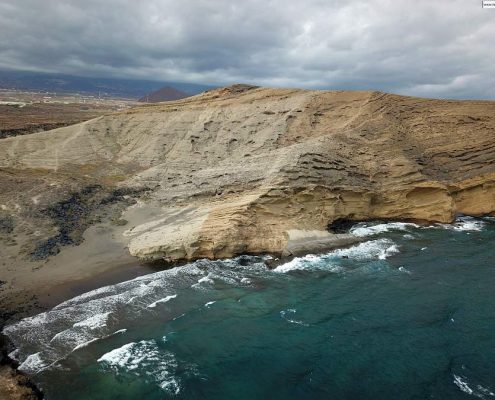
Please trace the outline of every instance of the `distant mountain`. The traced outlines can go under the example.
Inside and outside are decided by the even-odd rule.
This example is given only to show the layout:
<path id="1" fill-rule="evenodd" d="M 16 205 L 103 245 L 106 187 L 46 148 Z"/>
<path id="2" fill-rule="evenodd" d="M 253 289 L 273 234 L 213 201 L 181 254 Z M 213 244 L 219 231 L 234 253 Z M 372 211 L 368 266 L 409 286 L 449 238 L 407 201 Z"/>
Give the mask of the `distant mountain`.
<path id="1" fill-rule="evenodd" d="M 169 86 L 166 86 L 161 88 L 146 95 L 139 99 L 140 102 L 146 102 L 153 103 L 167 101 L 171 101 L 189 97 L 191 94 L 185 92 Z"/>
<path id="2" fill-rule="evenodd" d="M 213 88 L 212 86 L 178 82 L 170 82 L 130 79 L 98 78 L 77 76 L 62 74 L 53 74 L 33 72 L 17 71 L 0 71 L 0 89 L 35 90 L 62 93 L 72 93 L 77 92 L 105 96 L 133 98 L 141 98 L 150 92 L 158 90 L 165 85 L 176 89 L 189 95 L 194 95 Z"/>

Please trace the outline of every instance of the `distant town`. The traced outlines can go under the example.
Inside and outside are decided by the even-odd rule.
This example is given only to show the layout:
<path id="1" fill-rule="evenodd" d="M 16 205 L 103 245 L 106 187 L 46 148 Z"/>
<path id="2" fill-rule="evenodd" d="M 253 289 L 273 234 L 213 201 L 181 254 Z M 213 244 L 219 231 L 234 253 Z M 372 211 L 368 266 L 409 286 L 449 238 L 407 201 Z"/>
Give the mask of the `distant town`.
<path id="1" fill-rule="evenodd" d="M 62 93 L 43 91 L 28 91 L 13 89 L 0 89 L 0 105 L 23 107 L 27 105 L 38 103 L 69 104 L 92 105 L 102 105 L 116 110 L 126 108 L 130 106 L 139 104 L 136 99 L 116 97 L 103 92 L 99 94 L 75 93 Z"/>
<path id="2" fill-rule="evenodd" d="M 140 104 L 136 99 L 123 98 L 111 96 L 105 93 L 96 94 L 82 93 L 59 93 L 50 91 L 9 89 L 0 89 L 0 138 L 38 132 L 74 124 Z"/>

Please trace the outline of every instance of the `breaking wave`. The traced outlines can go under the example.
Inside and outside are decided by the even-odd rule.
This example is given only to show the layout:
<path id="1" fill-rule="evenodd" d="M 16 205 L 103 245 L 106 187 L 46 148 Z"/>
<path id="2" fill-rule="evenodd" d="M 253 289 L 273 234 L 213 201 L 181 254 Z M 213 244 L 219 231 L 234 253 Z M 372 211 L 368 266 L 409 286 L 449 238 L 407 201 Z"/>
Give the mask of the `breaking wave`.
<path id="1" fill-rule="evenodd" d="M 472 217 L 466 216 L 462 216 L 457 218 L 453 224 L 437 224 L 436 227 L 440 227 L 446 229 L 463 232 L 462 231 L 470 232 L 482 231 L 486 224 L 482 219 L 476 219 Z"/>
<path id="2" fill-rule="evenodd" d="M 296 309 L 288 309 L 280 312 L 280 316 L 289 323 L 308 327 L 310 325 L 302 321 L 298 320 L 297 320 L 293 318 L 297 311 Z"/>
<path id="3" fill-rule="evenodd" d="M 392 240 L 383 238 L 360 243 L 351 247 L 343 249 L 338 249 L 322 255 L 309 255 L 301 257 L 297 257 L 290 261 L 275 268 L 274 272 L 279 272 L 283 273 L 295 270 L 301 270 L 322 269 L 333 272 L 340 272 L 346 270 L 340 265 L 341 259 L 352 259 L 360 261 L 367 260 L 384 260 L 390 256 L 399 252 L 398 246 Z"/>
<path id="4" fill-rule="evenodd" d="M 397 222 L 392 222 L 388 223 L 380 223 L 376 224 L 368 223 L 359 223 L 354 226 L 350 229 L 350 233 L 356 236 L 363 237 L 384 233 L 391 231 L 406 231 L 411 228 L 419 228 L 419 225 L 413 223 Z"/>
<path id="5" fill-rule="evenodd" d="M 468 383 L 467 378 L 464 376 L 453 374 L 454 379 L 453 381 L 456 386 L 463 392 L 470 395 L 477 397 L 481 399 L 486 399 L 495 397 L 495 393 L 494 393 L 489 389 L 479 384 L 475 386 Z"/>
<path id="6" fill-rule="evenodd" d="M 156 301 L 155 301 L 147 306 L 147 308 L 155 308 L 158 304 L 165 303 L 177 297 L 177 296 L 175 293 L 174 295 L 170 295 Z"/>
<path id="7" fill-rule="evenodd" d="M 242 256 L 231 260 L 213 261 L 202 260 L 183 266 L 143 276 L 121 283 L 100 288 L 83 294 L 62 303 L 50 310 L 6 327 L 3 331 L 17 347 L 18 351 L 11 353 L 20 364 L 20 370 L 30 374 L 35 374 L 55 366 L 75 351 L 118 333 L 124 334 L 129 326 L 124 325 L 140 318 L 143 313 L 153 312 L 161 304 L 166 303 L 177 297 L 177 292 L 183 290 L 194 290 L 205 285 L 211 290 L 217 284 L 246 286 L 251 284 L 250 276 L 265 274 L 269 271 L 262 258 Z M 179 315 L 172 309 L 170 319 L 176 319 Z M 209 301 L 207 307 L 214 303 Z"/>
<path id="8" fill-rule="evenodd" d="M 207 310 L 217 299 L 209 295 L 215 288 L 255 286 L 260 279 L 278 279 L 283 272 L 321 270 L 338 274 L 356 266 L 366 266 L 369 261 L 378 261 L 378 266 L 384 266 L 383 261 L 399 252 L 399 245 L 389 238 L 372 236 L 394 231 L 405 232 L 416 236 L 426 229 L 444 229 L 462 232 L 481 231 L 487 224 L 491 224 L 491 219 L 476 219 L 469 217 L 459 217 L 454 224 L 436 224 L 426 227 L 411 223 L 359 223 L 351 229 L 351 233 L 366 240 L 349 248 L 339 249 L 320 255 L 312 254 L 295 258 L 271 270 L 266 265 L 267 257 L 243 256 L 228 260 L 216 261 L 200 260 L 187 265 L 143 276 L 121 283 L 100 288 L 68 300 L 45 312 L 6 327 L 4 332 L 19 350 L 12 354 L 20 364 L 20 369 L 32 375 L 58 365 L 74 352 L 118 333 L 125 337 L 132 324 L 145 313 L 165 313 L 166 320 L 175 320 L 189 311 L 176 306 L 182 302 L 172 300 L 177 298 L 178 294 L 188 290 L 202 295 L 201 303 L 195 306 Z M 289 316 L 295 313 L 286 309 L 282 317 L 297 321 Z M 412 272 L 404 267 L 399 267 L 398 271 L 407 274 Z M 170 307 L 158 307 L 168 302 Z"/>
<path id="9" fill-rule="evenodd" d="M 436 223 L 431 225 L 419 225 L 414 223 L 404 222 L 391 222 L 387 223 L 369 222 L 362 222 L 355 225 L 350 229 L 349 233 L 359 237 L 367 237 L 395 231 L 400 231 L 407 232 L 405 238 L 411 239 L 412 237 L 411 232 L 415 229 L 444 229 L 462 232 L 470 232 L 481 231 L 485 226 L 487 221 L 493 221 L 493 217 L 486 217 L 482 219 L 478 219 L 467 216 L 460 216 L 451 224 Z"/>
<path id="10" fill-rule="evenodd" d="M 300 269 L 324 269 L 338 272 L 344 269 L 338 262 L 345 258 L 357 260 L 377 259 L 382 260 L 398 252 L 398 248 L 391 240 L 382 238 L 361 243 L 346 249 L 341 249 L 319 256 L 313 255 L 297 258 L 276 268 L 273 273 L 265 263 L 267 257 L 255 257 L 243 256 L 229 260 L 215 261 L 200 260 L 184 266 L 139 277 L 129 281 L 96 289 L 66 301 L 48 311 L 21 321 L 4 329 L 4 333 L 10 338 L 19 350 L 15 355 L 22 371 L 34 374 L 56 366 L 77 350 L 118 333 L 125 335 L 131 321 L 138 320 L 143 313 L 155 312 L 158 306 L 175 299 L 180 291 L 191 290 L 206 294 L 218 285 L 239 287 L 253 285 L 257 278 L 270 279 L 282 272 Z M 184 313 L 171 306 L 168 312 L 171 321 L 178 318 Z M 211 299 L 202 305 L 208 309 L 216 301 Z"/>
<path id="11" fill-rule="evenodd" d="M 144 340 L 137 342 L 132 342 L 110 351 L 100 357 L 97 361 L 104 369 L 109 370 L 118 375 L 132 374 L 154 382 L 162 389 L 170 394 L 175 395 L 179 394 L 181 387 L 180 379 L 177 375 L 179 364 L 174 354 L 159 347 L 159 344 L 154 340 Z M 188 366 L 189 371 L 195 372 L 195 366 Z M 151 375 L 148 371 L 152 371 Z"/>

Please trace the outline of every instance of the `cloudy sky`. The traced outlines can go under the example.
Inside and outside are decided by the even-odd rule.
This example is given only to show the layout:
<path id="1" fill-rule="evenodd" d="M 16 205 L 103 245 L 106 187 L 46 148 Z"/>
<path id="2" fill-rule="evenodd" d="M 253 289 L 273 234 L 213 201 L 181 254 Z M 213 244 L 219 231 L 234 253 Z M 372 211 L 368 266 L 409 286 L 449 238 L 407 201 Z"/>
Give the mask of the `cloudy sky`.
<path id="1" fill-rule="evenodd" d="M 495 98 L 495 9 L 482 9 L 480 0 L 142 0 L 0 0 L 0 68 L 68 73 L 87 76 L 126 77 L 223 85 L 240 82 L 271 86 L 342 89 L 374 89 L 412 95 L 454 98 Z"/>

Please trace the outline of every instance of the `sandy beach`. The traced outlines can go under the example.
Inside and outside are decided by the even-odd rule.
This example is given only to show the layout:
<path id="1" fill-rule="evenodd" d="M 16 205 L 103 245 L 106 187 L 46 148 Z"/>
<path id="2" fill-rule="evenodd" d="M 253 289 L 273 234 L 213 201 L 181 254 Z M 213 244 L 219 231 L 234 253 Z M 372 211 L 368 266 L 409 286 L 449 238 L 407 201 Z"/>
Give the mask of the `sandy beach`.
<path id="1" fill-rule="evenodd" d="M 7 325 L 25 317 L 31 316 L 49 309 L 62 302 L 83 293 L 103 286 L 117 283 L 153 272 L 167 266 L 144 263 L 129 255 L 122 233 L 127 227 L 117 226 L 108 221 L 91 227 L 84 232 L 84 240 L 79 246 L 64 246 L 58 254 L 43 261 L 31 261 L 17 257 L 8 245 L 0 247 L 2 259 L 0 266 L 0 278 L 2 282 L 0 289 L 0 329 Z M 0 399 L 8 398 L 31 399 L 41 398 L 40 392 L 33 386 L 28 378 L 15 370 L 16 365 L 7 355 L 13 348 L 4 336 L 0 336 Z"/>

